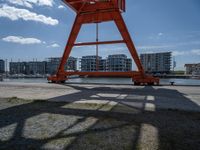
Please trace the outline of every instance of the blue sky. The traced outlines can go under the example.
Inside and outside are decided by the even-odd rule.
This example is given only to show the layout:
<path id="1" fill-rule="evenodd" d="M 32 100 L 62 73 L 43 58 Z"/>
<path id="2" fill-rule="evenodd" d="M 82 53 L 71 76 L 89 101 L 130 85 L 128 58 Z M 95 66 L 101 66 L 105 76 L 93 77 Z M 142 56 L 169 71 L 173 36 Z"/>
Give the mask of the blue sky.
<path id="1" fill-rule="evenodd" d="M 61 0 L 0 0 L 0 59 L 6 59 L 16 61 L 26 61 L 35 59 L 40 60 L 50 57 L 60 57 L 62 54 L 75 17 L 75 13 L 62 3 Z M 195 63 L 200 62 L 200 0 L 127 0 L 127 11 L 123 15 L 125 21 L 139 54 L 144 53 L 159 52 L 172 51 L 177 63 L 176 70 L 184 69 L 184 63 Z M 121 37 L 113 22 L 108 22 L 99 24 L 100 32 L 100 40 L 116 40 L 121 39 Z M 119 44 L 121 45 L 112 45 L 100 46 L 99 55 L 105 57 L 109 54 L 120 53 L 126 54 L 130 57 L 129 53 L 125 45 Z M 95 25 L 91 24 L 82 27 L 77 42 L 91 41 L 95 41 Z M 86 55 L 91 55 L 95 54 L 95 47 L 89 46 L 91 47 L 82 47 L 74 48 L 70 56 L 79 57 Z"/>

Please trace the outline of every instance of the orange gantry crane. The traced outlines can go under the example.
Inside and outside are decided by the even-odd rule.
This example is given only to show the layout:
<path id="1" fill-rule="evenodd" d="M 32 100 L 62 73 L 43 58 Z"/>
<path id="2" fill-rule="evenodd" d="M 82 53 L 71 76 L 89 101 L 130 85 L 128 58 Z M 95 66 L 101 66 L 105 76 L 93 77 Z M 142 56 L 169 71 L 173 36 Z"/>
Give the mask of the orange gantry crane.
<path id="1" fill-rule="evenodd" d="M 64 3 L 76 12 L 76 17 L 67 43 L 58 69 L 56 75 L 48 77 L 48 80 L 54 83 L 62 83 L 66 81 L 70 75 L 76 75 L 85 76 L 85 75 L 98 77 L 103 76 L 110 77 L 114 76 L 115 77 L 119 76 L 122 77 L 131 77 L 135 85 L 148 85 L 159 84 L 159 79 L 149 75 L 145 75 L 145 73 L 139 58 L 135 47 L 127 28 L 122 16 L 121 13 L 125 12 L 125 0 L 63 0 Z M 98 72 L 98 66 L 95 72 L 89 72 L 75 71 L 73 72 L 65 71 L 65 65 L 68 58 L 73 47 L 77 46 L 96 45 L 97 46 L 101 44 L 118 44 L 120 43 L 125 43 L 132 57 L 133 58 L 138 69 L 138 71 L 120 72 Z M 96 24 L 103 22 L 107 22 L 108 21 L 114 21 L 122 37 L 122 40 L 110 41 L 98 41 L 97 38 L 95 42 L 79 43 L 75 43 L 77 37 L 82 25 L 85 24 L 95 23 Z M 98 59 L 97 61 L 97 67 L 98 65 Z M 98 30 L 98 25 L 97 28 Z"/>

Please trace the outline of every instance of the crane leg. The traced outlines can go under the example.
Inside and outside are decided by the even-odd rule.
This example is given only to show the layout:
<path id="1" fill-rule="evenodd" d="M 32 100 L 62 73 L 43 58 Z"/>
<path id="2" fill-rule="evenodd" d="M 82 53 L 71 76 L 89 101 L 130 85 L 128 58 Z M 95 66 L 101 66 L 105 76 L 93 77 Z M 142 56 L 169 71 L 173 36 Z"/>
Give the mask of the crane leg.
<path id="1" fill-rule="evenodd" d="M 133 76 L 132 79 L 135 85 L 152 85 L 156 84 L 159 85 L 159 79 L 149 75 L 145 75 L 145 73 L 142 65 L 137 52 L 133 42 L 127 28 L 123 18 L 120 12 L 115 12 L 114 16 L 113 14 L 115 24 L 118 28 L 119 32 L 120 32 L 122 37 L 126 44 L 127 48 L 128 48 L 131 55 L 134 60 L 140 74 L 139 76 Z"/>
<path id="2" fill-rule="evenodd" d="M 66 81 L 67 80 L 67 76 L 65 74 L 65 65 L 69 57 L 71 51 L 73 47 L 79 32 L 81 28 L 82 22 L 82 18 L 78 15 L 77 15 L 74 22 L 67 44 L 66 44 L 64 52 L 58 69 L 56 75 L 48 77 L 48 80 L 53 82 L 54 83 L 62 83 Z"/>

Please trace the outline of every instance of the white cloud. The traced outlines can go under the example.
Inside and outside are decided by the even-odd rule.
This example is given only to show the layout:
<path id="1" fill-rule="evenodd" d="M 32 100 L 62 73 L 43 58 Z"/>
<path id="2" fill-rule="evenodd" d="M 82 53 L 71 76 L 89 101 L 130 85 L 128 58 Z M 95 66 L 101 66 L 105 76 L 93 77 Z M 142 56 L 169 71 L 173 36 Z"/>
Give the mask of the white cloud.
<path id="1" fill-rule="evenodd" d="M 145 50 L 154 49 L 159 49 L 172 47 L 169 45 L 148 45 L 146 46 L 137 46 L 137 49 Z"/>
<path id="2" fill-rule="evenodd" d="M 162 49 L 169 48 L 173 48 L 173 49 L 178 46 L 182 46 L 195 45 L 200 45 L 200 41 L 191 41 L 187 42 L 183 42 L 171 44 L 156 45 L 151 45 L 137 46 L 137 49 L 142 50 L 147 50 Z"/>
<path id="3" fill-rule="evenodd" d="M 6 5 L 3 5 L 3 7 L 0 7 L 0 17 L 4 17 L 8 18 L 13 21 L 16 20 L 22 19 L 26 21 L 34 21 L 43 23 L 49 25 L 56 25 L 60 22 L 56 19 L 54 19 L 50 17 L 47 17 L 43 15 L 34 13 L 35 12 L 30 12 L 29 10 L 25 9 L 20 9 L 15 7 L 11 7 Z"/>
<path id="4" fill-rule="evenodd" d="M 181 46 L 194 45 L 200 45 L 200 41 L 190 41 L 186 42 L 182 42 L 174 44 L 174 46 Z"/>
<path id="5" fill-rule="evenodd" d="M 190 52 L 195 55 L 200 55 L 200 49 L 195 49 Z"/>
<path id="6" fill-rule="evenodd" d="M 164 33 L 160 32 L 161 33 L 154 34 L 148 37 L 148 39 L 153 40 L 157 40 L 161 39 L 164 35 Z"/>
<path id="7" fill-rule="evenodd" d="M 182 51 L 173 51 L 172 55 L 173 53 L 173 56 L 177 56 L 190 55 L 200 55 L 200 49 L 192 49 L 194 50 Z"/>
<path id="8" fill-rule="evenodd" d="M 47 6 L 52 7 L 54 2 L 53 0 L 8 0 L 6 1 L 12 4 L 26 7 L 31 8 L 34 6 L 32 5 L 41 6 Z"/>
<path id="9" fill-rule="evenodd" d="M 184 51 L 173 51 L 172 55 L 175 56 L 180 56 L 188 54 L 188 52 Z"/>
<path id="10" fill-rule="evenodd" d="M 26 6 L 24 7 L 32 8 L 32 7 L 31 3 L 30 3 L 25 0 L 8 0 L 9 3 L 21 6 Z"/>
<path id="11" fill-rule="evenodd" d="M 46 47 L 56 48 L 61 46 L 56 43 L 53 44 L 49 46 Z"/>
<path id="12" fill-rule="evenodd" d="M 61 9 L 66 8 L 62 5 L 59 5 L 58 8 Z"/>
<path id="13" fill-rule="evenodd" d="M 24 44 L 22 45 L 27 44 L 38 44 L 42 43 L 42 41 L 38 39 L 34 38 L 26 38 L 19 36 L 8 36 L 4 38 L 1 39 L 6 42 L 11 42 L 13 43 Z"/>
<path id="14" fill-rule="evenodd" d="M 163 36 L 163 33 L 158 33 L 158 36 Z"/>
<path id="15" fill-rule="evenodd" d="M 37 1 L 37 4 L 41 6 L 46 5 L 47 6 L 51 6 L 52 8 L 54 1 L 52 0 L 28 0 L 31 1 Z"/>

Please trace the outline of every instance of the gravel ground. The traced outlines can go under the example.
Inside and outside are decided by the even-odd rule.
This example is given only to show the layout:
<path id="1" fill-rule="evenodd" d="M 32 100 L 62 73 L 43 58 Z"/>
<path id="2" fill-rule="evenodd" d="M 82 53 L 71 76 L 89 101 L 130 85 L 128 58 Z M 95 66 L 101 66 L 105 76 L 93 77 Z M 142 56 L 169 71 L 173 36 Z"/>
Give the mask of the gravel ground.
<path id="1" fill-rule="evenodd" d="M 87 149 L 94 150 L 130 150 L 134 149 L 139 150 L 153 150 L 157 149 L 168 150 L 174 150 L 178 149 L 183 150 L 198 150 L 200 146 L 200 116 L 199 112 L 189 112 L 174 110 L 164 110 L 156 109 L 156 111 L 132 108 L 121 104 L 112 105 L 101 103 L 92 104 L 90 103 L 81 103 L 53 102 L 37 100 L 25 100 L 12 97 L 8 99 L 0 99 L 0 149 L 17 149 L 22 150 L 33 149 L 37 150 L 39 149 L 60 150 L 64 149 L 75 150 L 83 150 Z"/>

